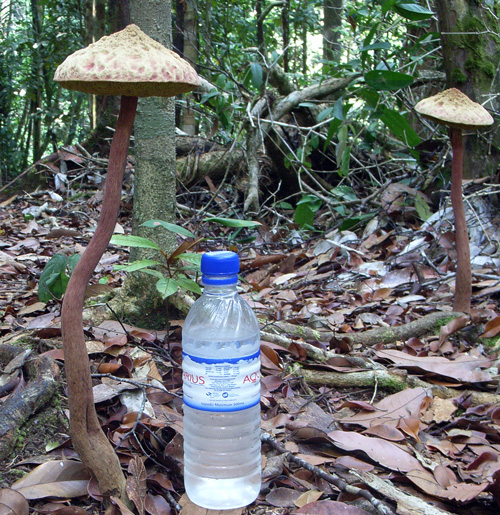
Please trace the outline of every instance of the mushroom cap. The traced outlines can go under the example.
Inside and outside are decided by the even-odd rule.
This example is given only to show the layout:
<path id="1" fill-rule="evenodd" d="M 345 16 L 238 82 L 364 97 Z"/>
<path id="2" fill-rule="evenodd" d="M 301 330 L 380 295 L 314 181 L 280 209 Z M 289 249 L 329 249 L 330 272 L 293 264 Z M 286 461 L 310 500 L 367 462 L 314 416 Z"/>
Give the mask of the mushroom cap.
<path id="1" fill-rule="evenodd" d="M 148 36 L 132 23 L 124 29 L 109 36 L 105 36 L 96 42 L 71 54 L 56 70 L 54 79 L 65 88 L 99 95 L 121 95 L 142 97 L 155 96 L 170 97 L 193 90 L 201 84 L 199 78 L 193 67 L 186 61 L 176 54 Z"/>
<path id="2" fill-rule="evenodd" d="M 440 124 L 446 125 L 450 127 L 462 129 L 475 129 L 491 125 L 494 121 L 491 115 L 479 104 L 473 101 L 458 89 L 451 88 L 432 96 L 418 102 L 415 106 L 415 110 L 422 115 Z"/>

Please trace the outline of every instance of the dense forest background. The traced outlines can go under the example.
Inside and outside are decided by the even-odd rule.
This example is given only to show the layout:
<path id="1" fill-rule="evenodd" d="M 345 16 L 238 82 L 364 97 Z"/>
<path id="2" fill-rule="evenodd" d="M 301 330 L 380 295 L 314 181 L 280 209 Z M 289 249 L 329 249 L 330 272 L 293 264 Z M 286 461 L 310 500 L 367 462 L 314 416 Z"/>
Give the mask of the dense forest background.
<path id="1" fill-rule="evenodd" d="M 246 210 L 259 211 L 263 198 L 291 197 L 293 206 L 305 195 L 314 195 L 318 202 L 352 201 L 358 193 L 352 189 L 357 176 L 363 184 L 384 184 L 388 170 L 403 170 L 401 180 L 423 182 L 412 172 L 428 168 L 429 162 L 447 150 L 446 133 L 417 118 L 411 107 L 420 99 L 454 85 L 495 114 L 497 101 L 499 2 L 386 0 L 371 2 L 334 0 L 314 1 L 203 1 L 179 0 L 172 6 L 173 48 L 193 64 L 203 79 L 203 86 L 195 93 L 177 100 L 176 123 L 180 135 L 201 137 L 211 142 L 210 150 L 231 148 L 231 153 L 216 154 L 185 178 L 187 184 L 217 169 L 223 174 L 231 166 L 246 177 L 240 185 L 246 197 Z M 105 156 L 117 108 L 111 98 L 97 98 L 61 89 L 53 80 L 54 71 L 67 55 L 106 34 L 115 32 L 130 22 L 128 2 L 13 0 L 1 2 L 0 184 L 5 185 L 36 162 L 65 145 L 82 144 L 90 154 L 99 153 Z M 496 128 L 468 139 L 466 175 L 495 175 L 498 162 L 497 132 Z M 444 166 L 432 171 L 439 187 L 447 183 Z M 197 154 L 204 153 L 198 139 Z"/>

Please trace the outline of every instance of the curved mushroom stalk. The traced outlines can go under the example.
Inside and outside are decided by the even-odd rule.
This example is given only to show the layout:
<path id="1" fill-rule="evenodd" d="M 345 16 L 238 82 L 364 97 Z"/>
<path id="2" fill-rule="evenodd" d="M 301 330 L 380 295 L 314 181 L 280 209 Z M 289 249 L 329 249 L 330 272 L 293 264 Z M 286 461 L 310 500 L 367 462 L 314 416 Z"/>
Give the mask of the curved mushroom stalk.
<path id="1" fill-rule="evenodd" d="M 128 149 L 137 107 L 137 97 L 122 97 L 119 117 L 110 150 L 108 171 L 106 179 L 102 209 L 96 230 L 85 251 L 72 273 L 63 302 L 61 321 L 70 412 L 70 432 L 73 444 L 83 462 L 92 472 L 98 482 L 102 495 L 115 495 L 125 498 L 125 479 L 116 453 L 102 430 L 95 410 L 88 355 L 86 349 L 83 327 L 82 313 L 86 287 L 94 270 L 105 250 L 113 233 L 117 218 L 120 204 L 122 180 L 128 154 Z"/>
<path id="2" fill-rule="evenodd" d="M 119 210 L 122 180 L 128 153 L 128 148 L 137 106 L 138 97 L 158 96 L 169 97 L 190 91 L 201 84 L 194 68 L 176 54 L 148 36 L 133 24 L 110 36 L 105 36 L 95 43 L 68 56 L 56 71 L 54 79 L 68 89 L 101 95 L 122 95 L 120 113 L 110 151 L 104 198 L 97 228 L 84 254 L 75 268 L 67 287 L 62 309 L 62 329 L 69 397 L 71 434 L 74 446 L 85 465 L 97 479 L 101 493 L 105 495 L 117 495 L 126 500 L 125 481 L 118 458 L 100 426 L 94 405 L 89 364 L 83 331 L 82 311 L 86 286 L 112 235 Z"/>

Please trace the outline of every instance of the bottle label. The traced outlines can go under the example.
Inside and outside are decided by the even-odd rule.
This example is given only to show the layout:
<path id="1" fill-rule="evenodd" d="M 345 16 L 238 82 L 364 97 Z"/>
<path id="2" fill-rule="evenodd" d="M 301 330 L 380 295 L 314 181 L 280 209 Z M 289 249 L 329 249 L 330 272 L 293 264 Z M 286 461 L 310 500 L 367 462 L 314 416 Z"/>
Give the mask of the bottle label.
<path id="1" fill-rule="evenodd" d="M 201 358 L 183 352 L 183 396 L 185 404 L 194 409 L 217 412 L 229 412 L 243 410 L 258 404 L 260 400 L 260 350 L 252 355 L 233 359 L 225 358 L 220 359 L 210 358 Z"/>

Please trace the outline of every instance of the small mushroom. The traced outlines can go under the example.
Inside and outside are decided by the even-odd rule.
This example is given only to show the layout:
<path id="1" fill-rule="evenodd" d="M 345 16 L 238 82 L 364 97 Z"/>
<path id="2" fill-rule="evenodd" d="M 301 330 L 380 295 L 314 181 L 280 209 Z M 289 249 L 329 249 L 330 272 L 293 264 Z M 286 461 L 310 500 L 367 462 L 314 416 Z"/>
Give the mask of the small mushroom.
<path id="1" fill-rule="evenodd" d="M 455 222 L 457 261 L 456 269 L 455 292 L 453 307 L 455 311 L 470 313 L 471 305 L 472 286 L 469 239 L 462 194 L 463 164 L 463 151 L 462 131 L 483 128 L 493 123 L 493 118 L 482 106 L 474 102 L 456 88 L 451 88 L 419 102 L 414 106 L 417 112 L 439 124 L 446 125 L 450 128 L 450 136 L 452 151 L 451 199 Z"/>
<path id="2" fill-rule="evenodd" d="M 121 95 L 120 111 L 110 150 L 103 202 L 99 220 L 94 234 L 71 277 L 63 300 L 61 321 L 70 412 L 70 428 L 73 444 L 83 462 L 97 479 L 101 494 L 125 496 L 125 481 L 118 458 L 102 430 L 95 410 L 88 357 L 84 338 L 82 314 L 85 291 L 92 274 L 106 248 L 113 233 L 119 211 L 123 173 L 126 165 L 129 143 L 139 97 L 156 96 L 169 97 L 190 91 L 200 85 L 196 71 L 180 57 L 143 33 L 136 25 L 129 25 L 124 30 L 102 38 L 95 43 L 68 56 L 56 71 L 54 79 L 65 88 L 100 95 Z"/>

